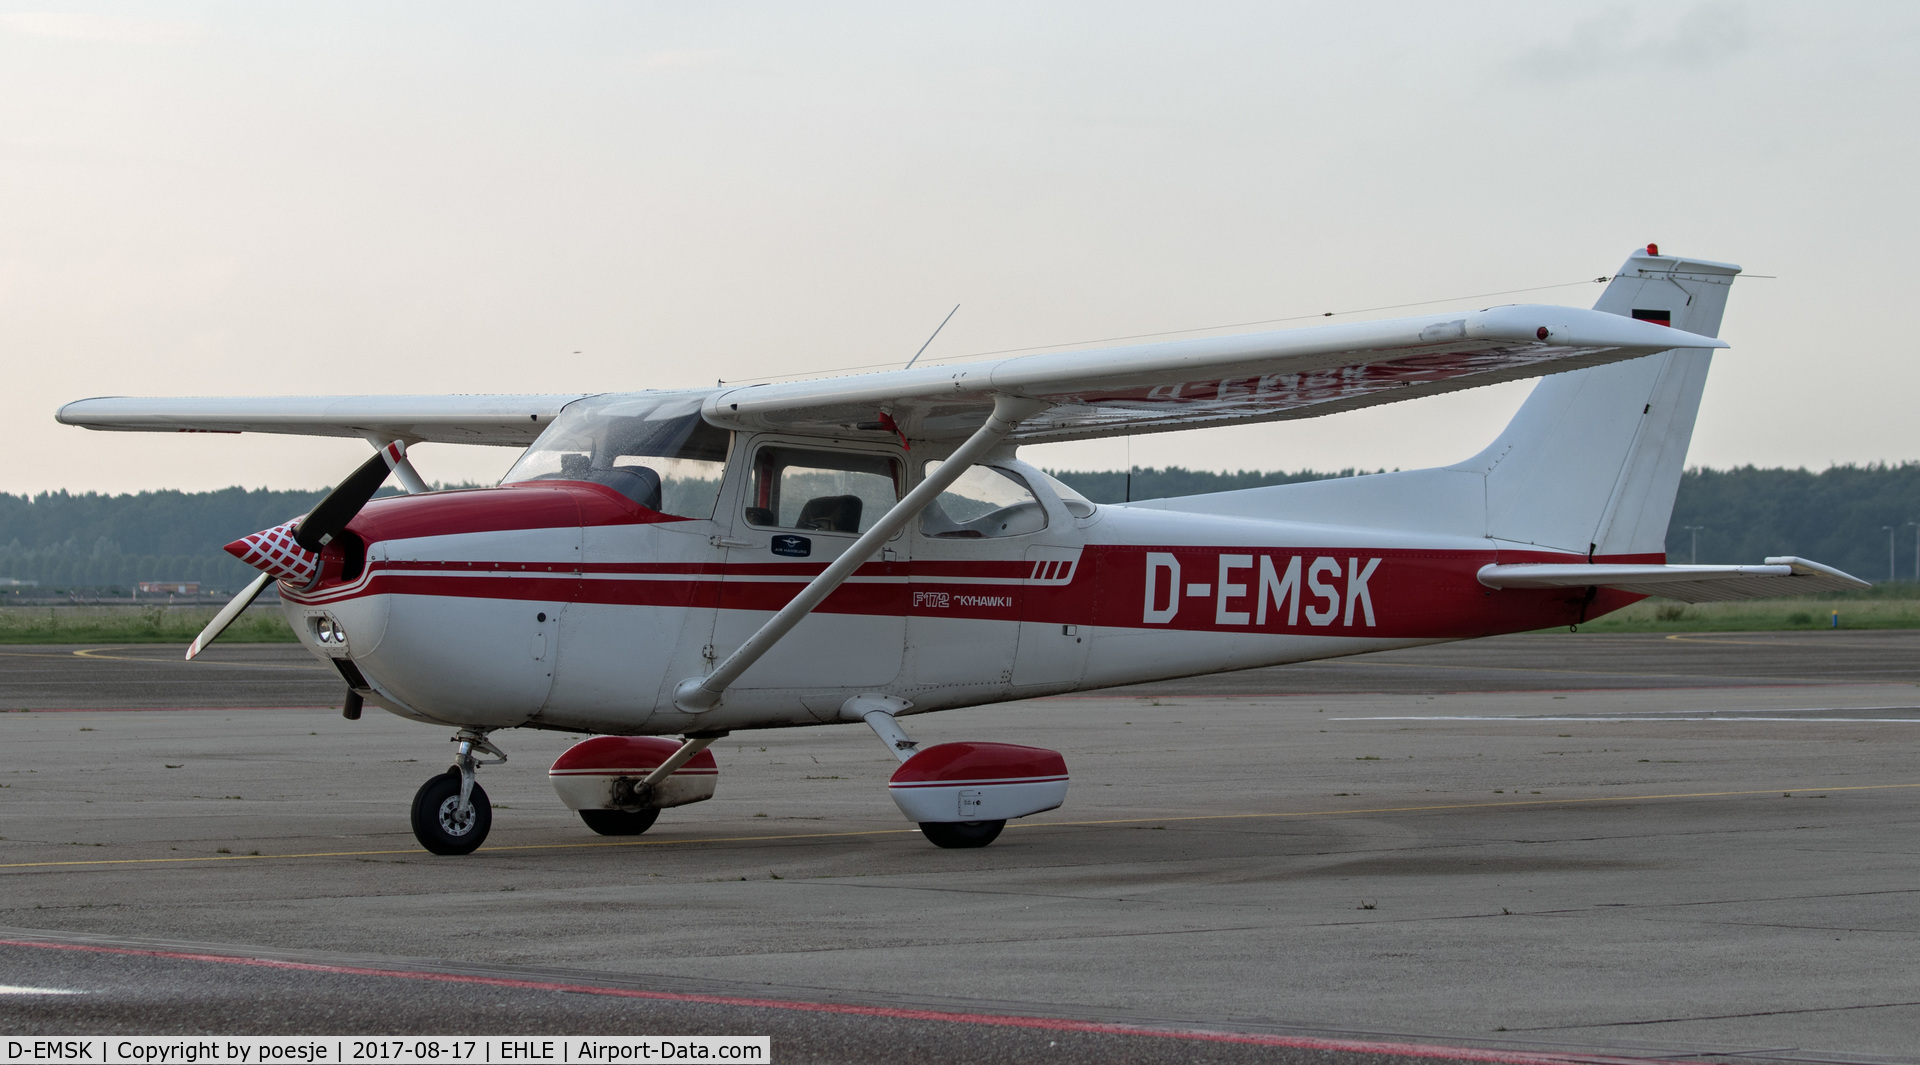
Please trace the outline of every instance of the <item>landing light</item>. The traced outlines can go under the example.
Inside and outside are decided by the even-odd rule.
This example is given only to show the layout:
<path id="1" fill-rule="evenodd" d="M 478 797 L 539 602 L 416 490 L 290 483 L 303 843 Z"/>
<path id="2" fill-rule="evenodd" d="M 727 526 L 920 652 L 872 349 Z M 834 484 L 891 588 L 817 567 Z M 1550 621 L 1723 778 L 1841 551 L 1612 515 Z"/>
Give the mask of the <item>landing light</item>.
<path id="1" fill-rule="evenodd" d="M 344 645 L 347 641 L 347 636 L 342 627 L 330 616 L 321 616 L 311 619 L 312 632 L 316 641 L 324 645 Z"/>

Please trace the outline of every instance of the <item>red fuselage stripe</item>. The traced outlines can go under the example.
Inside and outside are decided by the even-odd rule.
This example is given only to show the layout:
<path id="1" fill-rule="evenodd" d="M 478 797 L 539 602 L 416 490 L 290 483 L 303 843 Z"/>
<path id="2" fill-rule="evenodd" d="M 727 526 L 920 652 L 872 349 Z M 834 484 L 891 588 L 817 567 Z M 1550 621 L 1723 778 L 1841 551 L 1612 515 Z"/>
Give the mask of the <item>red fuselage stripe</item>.
<path id="1" fill-rule="evenodd" d="M 1138 629 L 1415 639 L 1457 639 L 1572 624 L 1603 615 L 1642 597 L 1616 590 L 1575 588 L 1494 591 L 1478 583 L 1477 571 L 1488 563 L 1582 560 L 1564 553 L 1316 547 L 1164 547 L 1110 545 L 1086 547 L 1067 581 L 1032 582 L 1030 562 L 875 562 L 862 567 L 818 608 L 820 613 L 923 618 L 965 618 Z M 434 562 L 374 561 L 354 584 L 305 592 L 282 590 L 291 602 L 319 604 L 379 594 L 669 608 L 776 611 L 821 570 L 822 564 L 667 565 L 631 563 Z M 1657 556 L 1611 556 L 1602 562 L 1661 562 Z"/>

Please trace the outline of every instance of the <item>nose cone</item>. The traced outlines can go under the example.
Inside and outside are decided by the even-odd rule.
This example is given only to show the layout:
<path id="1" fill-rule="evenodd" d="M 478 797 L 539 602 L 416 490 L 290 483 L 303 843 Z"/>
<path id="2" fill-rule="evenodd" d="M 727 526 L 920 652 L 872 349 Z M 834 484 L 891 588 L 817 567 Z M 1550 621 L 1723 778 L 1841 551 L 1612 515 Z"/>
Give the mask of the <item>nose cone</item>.
<path id="1" fill-rule="evenodd" d="M 249 535 L 226 545 L 225 550 L 246 564 L 278 579 L 301 584 L 311 583 L 319 563 L 319 556 L 295 543 L 294 534 L 299 518 L 276 527 Z"/>

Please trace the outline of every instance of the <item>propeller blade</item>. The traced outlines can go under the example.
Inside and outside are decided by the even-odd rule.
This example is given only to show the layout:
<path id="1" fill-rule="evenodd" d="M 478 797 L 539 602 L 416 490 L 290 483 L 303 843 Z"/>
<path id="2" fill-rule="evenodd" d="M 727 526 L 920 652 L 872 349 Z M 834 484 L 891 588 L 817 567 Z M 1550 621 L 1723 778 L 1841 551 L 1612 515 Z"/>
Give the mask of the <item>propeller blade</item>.
<path id="1" fill-rule="evenodd" d="M 405 458 L 404 442 L 396 440 L 380 448 L 376 454 L 337 485 L 300 523 L 294 533 L 294 540 L 307 551 L 318 552 L 345 528 L 379 489 L 391 471 Z"/>
<path id="2" fill-rule="evenodd" d="M 186 660 L 192 660 L 217 638 L 264 590 L 273 577 L 267 573 L 262 573 L 224 607 L 192 642 L 185 655 Z"/>

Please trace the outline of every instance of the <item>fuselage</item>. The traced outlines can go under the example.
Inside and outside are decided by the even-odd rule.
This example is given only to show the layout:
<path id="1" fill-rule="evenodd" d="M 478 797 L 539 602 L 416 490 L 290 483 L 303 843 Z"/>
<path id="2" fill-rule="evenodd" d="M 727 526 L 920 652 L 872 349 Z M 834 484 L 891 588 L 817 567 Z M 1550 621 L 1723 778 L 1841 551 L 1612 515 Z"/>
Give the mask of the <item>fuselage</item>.
<path id="1" fill-rule="evenodd" d="M 864 462 L 894 462 L 900 491 L 911 486 L 917 456 L 896 447 L 754 437 L 735 441 L 708 518 L 672 515 L 644 506 L 609 484 L 552 477 L 493 488 L 374 500 L 324 554 L 320 582 L 306 589 L 282 587 L 283 606 L 298 636 L 380 706 L 420 720 L 477 728 L 532 727 L 617 735 L 809 725 L 841 720 L 841 706 L 856 694 L 887 693 L 926 711 L 1578 623 L 1638 598 L 1604 590 L 1491 591 L 1474 576 L 1487 563 L 1587 560 L 1564 552 L 1521 550 L 1489 539 L 1328 525 L 1277 515 L 1272 520 L 1087 504 L 1012 457 L 990 463 L 1031 495 L 991 517 L 989 532 L 911 523 L 729 689 L 722 704 L 697 715 L 675 708 L 675 685 L 708 672 L 857 538 L 826 520 L 796 531 L 760 503 L 746 456 L 833 445 Z"/>

